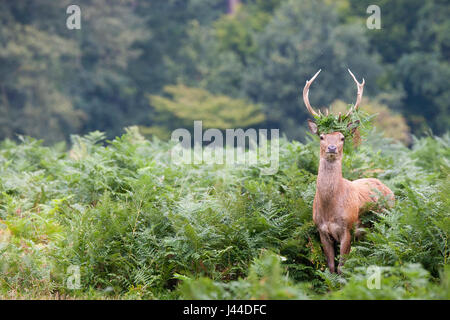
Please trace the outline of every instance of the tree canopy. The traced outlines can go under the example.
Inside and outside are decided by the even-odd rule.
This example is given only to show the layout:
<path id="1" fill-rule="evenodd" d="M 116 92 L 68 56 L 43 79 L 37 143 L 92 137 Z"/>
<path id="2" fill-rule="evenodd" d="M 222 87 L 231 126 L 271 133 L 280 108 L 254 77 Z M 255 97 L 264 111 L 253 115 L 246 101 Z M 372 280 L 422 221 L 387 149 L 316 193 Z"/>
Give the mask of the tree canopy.
<path id="1" fill-rule="evenodd" d="M 47 143 L 70 139 L 70 134 L 81 134 L 95 130 L 105 131 L 110 138 L 122 132 L 125 126 L 137 124 L 142 128 L 161 128 L 161 132 L 173 129 L 174 119 L 167 115 L 161 116 L 163 98 L 148 99 L 148 95 L 164 97 L 173 89 L 214 97 L 196 106 L 199 116 L 214 112 L 218 97 L 228 105 L 229 113 L 217 112 L 215 121 L 218 127 L 230 117 L 246 119 L 251 112 L 234 104 L 244 100 L 246 106 L 258 105 L 263 114 L 250 121 L 243 120 L 234 124 L 278 128 L 289 138 L 304 140 L 307 115 L 300 95 L 304 82 L 319 69 L 324 70 L 311 89 L 311 102 L 317 107 L 328 107 L 337 99 L 352 104 L 357 91 L 346 71 L 349 67 L 358 78 L 366 78 L 365 95 L 404 118 L 412 133 L 419 136 L 430 128 L 437 134 L 446 133 L 450 124 L 448 101 L 450 93 L 449 7 L 444 0 L 421 1 L 317 0 L 242 0 L 230 11 L 226 0 L 91 1 L 80 0 L 82 30 L 68 30 L 65 24 L 69 1 L 34 0 L 36 1 L 0 2 L 0 138 L 13 138 L 18 134 L 44 138 Z M 367 8 L 372 3 L 381 8 L 381 30 L 366 28 Z M 192 107 L 180 103 L 178 112 L 189 113 Z"/>

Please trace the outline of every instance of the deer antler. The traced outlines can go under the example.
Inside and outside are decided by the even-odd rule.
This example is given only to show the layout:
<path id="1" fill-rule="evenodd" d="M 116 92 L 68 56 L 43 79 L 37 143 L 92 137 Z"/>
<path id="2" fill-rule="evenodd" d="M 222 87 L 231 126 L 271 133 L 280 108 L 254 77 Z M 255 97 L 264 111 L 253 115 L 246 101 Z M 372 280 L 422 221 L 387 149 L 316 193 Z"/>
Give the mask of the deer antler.
<path id="1" fill-rule="evenodd" d="M 303 91 L 303 99 L 306 107 L 309 112 L 314 116 L 318 117 L 319 115 L 318 113 L 314 111 L 309 102 L 309 88 L 311 84 L 315 79 L 321 71 L 321 68 L 308 82 L 307 80 Z"/>
<path id="2" fill-rule="evenodd" d="M 359 83 L 353 73 L 352 73 L 349 68 L 348 70 L 350 74 L 354 80 L 356 82 L 358 91 L 357 92 L 357 98 L 354 106 L 351 108 L 350 109 L 346 115 L 346 117 L 350 115 L 353 111 L 353 110 L 357 110 L 362 98 L 365 81 L 363 77 L 362 83 Z"/>

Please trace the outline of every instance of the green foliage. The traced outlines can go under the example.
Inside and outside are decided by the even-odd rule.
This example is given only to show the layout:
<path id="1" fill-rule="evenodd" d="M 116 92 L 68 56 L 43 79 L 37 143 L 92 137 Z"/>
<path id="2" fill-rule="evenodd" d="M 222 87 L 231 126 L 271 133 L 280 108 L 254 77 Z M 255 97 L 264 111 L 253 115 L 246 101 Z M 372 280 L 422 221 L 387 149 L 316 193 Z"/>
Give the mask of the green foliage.
<path id="1" fill-rule="evenodd" d="M 2 138 L 15 138 L 15 134 L 29 135 L 44 138 L 50 142 L 55 142 L 68 131 L 77 131 L 86 117 L 85 113 L 75 108 L 73 101 L 59 89 L 59 83 L 64 80 L 63 74 L 68 68 L 61 70 L 60 61 L 65 59 L 70 60 L 75 58 L 79 55 L 79 51 L 74 42 L 55 34 L 49 34 L 34 26 L 28 25 L 24 26 L 14 21 L 6 27 L 5 23 L 11 18 L 12 13 L 6 11 L 1 14 L 6 17 L 1 20 L 0 29 L 0 134 Z"/>
<path id="2" fill-rule="evenodd" d="M 371 100 L 363 97 L 360 108 L 366 113 L 370 115 L 376 115 L 372 120 L 373 125 L 384 134 L 384 136 L 398 140 L 402 142 L 406 145 L 410 145 L 411 141 L 410 129 L 406 123 L 405 118 L 400 114 L 394 112 L 385 105 L 375 100 Z M 332 109 L 333 113 L 344 113 L 348 112 L 348 106 L 343 101 L 337 100 L 332 103 Z"/>
<path id="3" fill-rule="evenodd" d="M 334 132 L 340 132 L 347 138 L 352 138 L 355 128 L 368 129 L 366 128 L 370 123 L 374 116 L 370 116 L 358 109 L 348 115 L 348 117 L 346 113 L 339 115 L 340 114 L 330 113 L 326 115 L 319 114 L 319 116 L 315 117 L 318 128 L 318 132 L 321 134 L 326 134 Z M 352 104 L 347 107 L 352 109 Z"/>
<path id="4" fill-rule="evenodd" d="M 349 68 L 367 81 L 365 95 L 387 106 L 390 120 L 384 122 L 389 131 L 396 133 L 398 120 L 405 129 L 403 121 L 388 110 L 402 114 L 414 134 L 422 135 L 431 128 L 435 134 L 442 135 L 450 125 L 448 108 L 449 94 L 449 8 L 445 0 L 420 1 L 416 0 L 338 0 L 243 0 L 234 14 L 227 14 L 227 0 L 158 0 L 146 1 L 120 0 L 80 0 L 82 30 L 70 30 L 65 27 L 66 9 L 72 3 L 67 0 L 59 1 L 38 0 L 25 2 L 3 1 L 0 5 L 0 138 L 15 139 L 17 134 L 42 138 L 49 144 L 63 139 L 69 142 L 71 134 L 83 134 L 100 129 L 111 139 L 120 134 L 123 127 L 137 124 L 148 134 L 167 136 L 174 124 L 174 118 L 148 105 L 148 96 L 164 96 L 167 86 L 182 85 L 191 88 L 202 88 L 214 95 L 247 101 L 247 105 L 260 105 L 264 114 L 264 124 L 271 128 L 280 128 L 287 137 L 304 141 L 304 123 L 308 115 L 298 95 L 305 81 L 320 68 L 325 70 L 310 92 L 313 105 L 327 106 L 338 98 L 348 102 L 355 98 L 355 87 L 345 70 Z M 379 5 L 382 11 L 382 25 L 380 30 L 366 29 L 367 7 L 373 4 Z M 411 140 L 405 135 L 387 134 L 407 143 Z"/>
<path id="5" fill-rule="evenodd" d="M 178 276 L 183 282 L 180 290 L 184 298 L 189 299 L 243 299 L 247 300 L 252 299 L 307 299 L 308 297 L 301 285 L 294 284 L 285 273 L 281 264 L 283 257 L 277 255 L 269 252 L 263 252 L 259 258 L 254 260 L 249 269 L 248 278 L 226 283 L 215 282 L 208 278 L 202 278 L 194 280 L 183 276 Z"/>
<path id="6" fill-rule="evenodd" d="M 203 120 L 203 127 L 210 128 L 226 129 L 229 128 L 244 128 L 260 124 L 264 119 L 264 114 L 261 113 L 260 107 L 242 99 L 233 99 L 229 97 L 221 95 L 214 95 L 203 89 L 199 88 L 190 88 L 182 85 L 176 86 L 167 86 L 164 90 L 169 97 L 157 96 L 154 95 L 150 96 L 150 104 L 157 110 L 162 113 L 170 114 L 172 121 L 184 127 L 191 126 L 195 120 Z"/>
<path id="7" fill-rule="evenodd" d="M 435 133 L 442 134 L 447 131 L 450 124 L 448 105 L 450 86 L 447 80 L 450 73 L 448 37 L 450 33 L 450 25 L 447 18 L 450 13 L 450 8 L 445 0 L 422 1 L 418 0 L 401 0 L 397 1 L 381 0 L 374 1 L 368 0 L 350 0 L 350 13 L 359 19 L 364 18 L 367 7 L 374 4 L 380 6 L 382 13 L 381 30 L 367 30 L 366 34 L 371 46 L 379 53 L 385 66 L 385 71 L 379 82 L 384 91 L 398 92 L 403 90 L 403 96 L 399 103 L 388 103 L 392 107 L 402 112 L 415 134 L 421 133 L 431 127 Z"/>
<path id="8" fill-rule="evenodd" d="M 194 298 L 249 299 L 362 298 L 367 299 L 440 298 L 448 296 L 449 232 L 449 136 L 416 139 L 412 150 L 383 138 L 375 132 L 370 133 L 358 151 L 344 156 L 343 173 L 345 178 L 377 177 L 394 190 L 398 202 L 393 209 L 365 217 L 370 226 L 364 238 L 354 243 L 342 277 L 329 274 L 311 213 L 315 190 L 319 147 L 314 140 L 305 144 L 280 140 L 279 172 L 271 176 L 260 175 L 263 164 L 249 166 L 205 165 L 174 165 L 170 158 L 171 143 L 145 140 L 133 126 L 121 137 L 104 143 L 104 133 L 94 132 L 85 136 L 72 136 L 72 149 L 67 153 L 62 146 L 46 147 L 39 141 L 24 137 L 19 144 L 5 139 L 0 147 L 0 296 L 5 298 L 67 296 L 77 298 L 117 298 L 150 299 Z M 365 269 L 373 264 L 383 268 L 382 290 L 376 292 L 365 287 Z M 68 269 L 72 265 L 80 266 L 81 288 L 73 291 L 67 287 Z"/>
<path id="9" fill-rule="evenodd" d="M 325 297 L 328 299 L 351 299 L 374 300 L 422 299 L 443 299 L 448 300 L 450 296 L 448 277 L 450 271 L 448 265 L 443 272 L 440 283 L 435 283 L 430 280 L 429 273 L 418 264 L 408 264 L 404 266 L 386 267 L 380 268 L 380 279 L 379 288 L 374 288 L 370 289 L 367 284 L 368 278 L 373 273 L 367 272 L 367 268 L 360 268 L 354 272 L 341 290 L 330 293 Z"/>
<path id="10" fill-rule="evenodd" d="M 256 37 L 259 32 L 263 31 L 267 23 L 271 20 L 273 12 L 280 3 L 280 0 L 271 0 L 269 1 L 259 1 L 251 2 L 245 6 L 240 6 L 238 12 L 233 15 L 225 15 L 216 21 L 213 26 L 218 44 L 218 48 L 219 52 L 228 51 L 235 53 L 239 58 L 244 66 L 254 56 L 258 49 Z"/>
<path id="11" fill-rule="evenodd" d="M 299 123 L 304 123 L 309 115 L 302 102 L 300 92 L 306 81 L 319 69 L 326 70 L 312 87 L 310 94 L 313 105 L 328 105 L 337 97 L 343 97 L 347 102 L 355 99 L 355 87 L 345 70 L 348 66 L 358 75 L 364 74 L 365 81 L 372 83 L 380 71 L 380 66 L 369 52 L 367 43 L 360 25 L 352 23 L 344 25 L 340 23 L 336 7 L 333 3 L 325 1 L 292 1 L 288 0 L 281 3 L 274 13 L 273 17 L 262 32 L 258 36 L 258 53 L 251 63 L 248 71 L 243 74 L 243 87 L 248 96 L 265 106 L 269 122 L 274 123 L 290 137 L 297 139 L 303 138 L 305 133 Z"/>

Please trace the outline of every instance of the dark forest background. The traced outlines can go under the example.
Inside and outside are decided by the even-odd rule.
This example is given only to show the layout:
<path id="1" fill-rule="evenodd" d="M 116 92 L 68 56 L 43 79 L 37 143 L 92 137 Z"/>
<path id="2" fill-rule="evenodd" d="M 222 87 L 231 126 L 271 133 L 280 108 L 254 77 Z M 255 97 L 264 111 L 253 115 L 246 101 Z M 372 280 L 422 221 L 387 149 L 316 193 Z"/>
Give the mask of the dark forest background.
<path id="1" fill-rule="evenodd" d="M 301 90 L 307 80 L 320 68 L 322 73 L 311 89 L 310 98 L 314 107 L 329 106 L 340 109 L 355 101 L 356 87 L 347 72 L 349 67 L 358 78 L 366 79 L 365 98 L 362 109 L 379 115 L 378 125 L 387 135 L 409 144 L 411 134 L 421 135 L 431 129 L 434 134 L 441 135 L 449 129 L 450 69 L 450 8 L 446 0 L 380 0 L 249 0 L 245 1 L 219 0 L 118 0 L 74 1 L 28 0 L 10 1 L 0 0 L 0 139 L 26 135 L 44 139 L 48 143 L 69 139 L 71 134 L 81 134 L 96 130 L 105 131 L 110 138 L 122 133 L 125 126 L 138 124 L 142 134 L 167 138 L 173 128 L 192 126 L 193 120 L 204 120 L 204 126 L 217 128 L 256 127 L 278 128 L 291 139 L 303 139 L 308 115 L 301 99 Z M 66 27 L 67 7 L 72 3 L 81 7 L 81 30 L 70 30 Z M 381 7 L 381 29 L 368 30 L 366 9 L 371 3 Z"/>

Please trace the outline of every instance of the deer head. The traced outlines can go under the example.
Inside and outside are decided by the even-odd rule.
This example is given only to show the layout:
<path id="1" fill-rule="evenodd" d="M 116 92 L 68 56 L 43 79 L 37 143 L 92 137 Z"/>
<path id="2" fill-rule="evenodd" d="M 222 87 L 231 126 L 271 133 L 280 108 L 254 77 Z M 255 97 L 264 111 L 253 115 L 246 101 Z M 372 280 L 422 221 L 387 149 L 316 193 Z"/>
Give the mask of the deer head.
<path id="1" fill-rule="evenodd" d="M 320 136 L 320 156 L 330 161 L 342 158 L 343 147 L 345 139 L 344 134 L 340 132 L 325 133 L 319 132 L 317 125 L 312 120 L 308 120 L 308 125 L 311 132 Z M 342 121 L 350 116 L 352 112 L 356 111 L 358 108 L 362 98 L 365 81 L 363 78 L 362 83 L 358 82 L 352 72 L 348 69 L 349 73 L 357 84 L 357 98 L 355 103 L 343 117 L 340 112 L 339 114 L 338 121 Z M 324 116 L 319 109 L 318 114 L 311 106 L 309 100 L 309 87 L 319 74 L 321 71 L 320 69 L 311 79 L 307 81 L 303 90 L 303 99 L 306 107 L 310 114 L 317 118 Z M 354 134 L 359 124 L 359 120 L 351 122 L 347 125 L 353 135 Z M 326 110 L 326 115 L 328 115 L 328 110 Z"/>
<path id="2" fill-rule="evenodd" d="M 338 160 L 342 159 L 343 148 L 345 139 L 345 136 L 340 132 L 335 132 L 326 134 L 320 133 L 318 131 L 317 125 L 312 121 L 308 119 L 308 124 L 310 131 L 314 134 L 318 134 L 320 139 L 320 157 L 326 159 L 330 161 Z M 353 126 L 351 129 L 353 133 L 357 130 L 357 126 Z M 349 126 L 353 125 L 355 123 L 350 123 Z"/>

